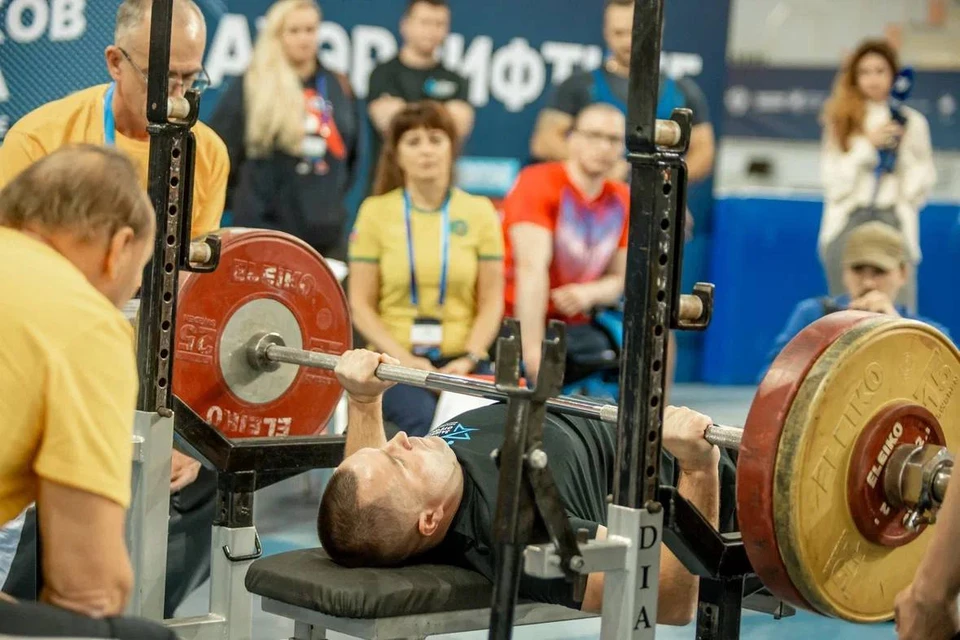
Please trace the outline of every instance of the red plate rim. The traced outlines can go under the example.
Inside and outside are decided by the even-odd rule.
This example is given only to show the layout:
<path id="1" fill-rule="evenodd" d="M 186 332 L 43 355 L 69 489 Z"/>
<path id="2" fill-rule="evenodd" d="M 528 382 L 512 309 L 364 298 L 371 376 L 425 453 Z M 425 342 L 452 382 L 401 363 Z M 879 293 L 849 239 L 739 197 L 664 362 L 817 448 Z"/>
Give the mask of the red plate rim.
<path id="1" fill-rule="evenodd" d="M 272 230 L 240 227 L 229 227 L 212 232 L 220 236 L 225 246 L 245 244 L 250 241 L 267 240 L 279 241 L 300 248 L 315 258 L 319 269 L 324 270 L 332 283 L 336 283 L 338 303 L 349 319 L 349 305 L 344 291 L 335 274 L 321 254 L 305 241 L 286 233 Z M 179 287 L 179 295 L 181 299 L 190 297 L 197 286 L 205 286 L 203 277 L 211 274 L 192 272 L 184 272 Z M 264 295 L 253 298 L 249 296 L 230 301 L 229 311 L 224 315 L 224 319 L 229 318 L 239 307 L 253 299 L 274 299 L 283 303 L 283 297 L 279 295 Z M 234 395 L 224 380 L 221 369 L 217 366 L 213 369 L 218 383 L 239 405 L 248 404 Z M 353 330 L 348 330 L 345 337 L 346 349 L 352 348 Z M 307 320 L 300 315 L 298 308 L 294 308 L 290 310 L 301 325 Z M 301 370 L 291 383 L 291 389 L 295 387 L 302 376 L 307 375 L 307 371 Z M 276 400 L 258 407 L 262 410 L 267 410 L 281 400 Z M 334 413 L 335 403 L 330 410 L 330 415 L 318 423 L 324 425 Z M 173 379 L 176 394 L 178 381 L 182 381 L 182 376 L 175 375 Z M 177 313 L 189 310 L 178 304 Z M 230 438 L 241 439 L 247 436 L 234 435 Z M 322 427 L 315 435 L 323 433 Z M 330 308 L 336 308 L 336 304 L 330 304 Z M 201 407 L 193 407 L 194 411 L 198 411 Z"/>
<path id="2" fill-rule="evenodd" d="M 783 562 L 777 541 L 773 508 L 774 473 L 781 433 L 792 403 L 807 374 L 821 355 L 845 332 L 862 322 L 879 317 L 874 313 L 846 310 L 824 316 L 803 329 L 787 344 L 774 361 L 758 387 L 745 423 L 737 461 L 737 510 L 743 543 L 754 570 L 764 585 L 780 598 L 811 611 L 817 611 L 796 589 Z"/>

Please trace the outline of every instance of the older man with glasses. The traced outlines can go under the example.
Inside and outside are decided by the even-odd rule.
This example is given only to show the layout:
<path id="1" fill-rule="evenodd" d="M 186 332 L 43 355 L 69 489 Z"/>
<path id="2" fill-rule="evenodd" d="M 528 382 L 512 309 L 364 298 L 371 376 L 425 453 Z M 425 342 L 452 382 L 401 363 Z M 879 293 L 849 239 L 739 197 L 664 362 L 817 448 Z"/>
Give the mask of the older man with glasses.
<path id="1" fill-rule="evenodd" d="M 79 142 L 114 146 L 128 155 L 138 166 L 142 186 L 146 188 L 150 137 L 147 132 L 147 71 L 152 3 L 148 0 L 123 0 L 117 10 L 114 41 L 105 51 L 106 68 L 113 81 L 88 88 L 41 106 L 24 116 L 10 128 L 0 148 L 0 189 L 31 164 L 65 144 Z M 218 228 L 223 210 L 229 167 L 227 149 L 215 132 L 199 122 L 193 129 L 197 141 L 196 170 L 194 185 L 192 233 L 195 237 Z M 190 0 L 175 0 L 171 41 L 169 90 L 171 97 L 183 96 L 188 89 L 205 90 L 211 83 L 202 65 L 206 39 L 206 24 L 200 9 Z"/>
<path id="2" fill-rule="evenodd" d="M 36 108 L 14 124 L 0 146 L 0 190 L 33 163 L 69 143 L 87 143 L 115 147 L 135 162 L 141 187 L 146 189 L 148 176 L 149 138 L 147 131 L 147 80 L 152 2 L 148 0 L 123 0 L 117 10 L 114 43 L 105 49 L 105 62 L 113 82 L 93 86 Z M 165 612 L 168 617 L 191 590 L 204 580 L 209 571 L 210 528 L 215 507 L 215 476 L 190 457 L 174 450 L 171 473 L 170 537 Z M 192 232 L 193 238 L 218 229 L 223 211 L 230 162 L 225 144 L 213 130 L 199 122 L 193 129 L 196 141 Z M 202 91 L 211 84 L 202 64 L 206 40 L 206 24 L 200 8 L 191 0 L 174 0 L 169 68 L 169 96 L 181 97 L 190 89 Z M 0 586 L 8 593 L 28 598 L 35 591 L 33 566 L 36 552 L 33 533 L 35 522 L 32 510 L 21 520 L 0 531 Z M 10 550 L 20 539 L 9 576 L 5 576 L 10 560 Z"/>

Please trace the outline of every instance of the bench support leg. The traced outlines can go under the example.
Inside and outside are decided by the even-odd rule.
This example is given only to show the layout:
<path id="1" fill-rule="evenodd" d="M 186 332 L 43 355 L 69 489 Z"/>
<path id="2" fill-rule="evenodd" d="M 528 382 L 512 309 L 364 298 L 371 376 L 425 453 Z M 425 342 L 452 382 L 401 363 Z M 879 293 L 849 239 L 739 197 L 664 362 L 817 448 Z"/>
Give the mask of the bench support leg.
<path id="1" fill-rule="evenodd" d="M 328 637 L 325 629 L 305 622 L 296 621 L 295 624 L 294 636 L 289 640 L 327 640 Z"/>
<path id="2" fill-rule="evenodd" d="M 134 586 L 125 614 L 163 621 L 168 538 L 171 455 L 173 438 L 173 419 L 151 412 L 137 411 L 134 420 L 134 434 L 131 505 L 127 513 L 127 543 L 134 575 Z"/>
<path id="3" fill-rule="evenodd" d="M 229 527 L 214 527 L 213 534 L 211 569 L 211 592 L 210 609 L 212 614 L 222 616 L 227 622 L 228 640 L 239 640 L 252 637 L 252 597 L 245 587 L 245 578 L 247 570 L 254 560 L 262 554 L 260 543 L 255 527 L 227 528 Z"/>

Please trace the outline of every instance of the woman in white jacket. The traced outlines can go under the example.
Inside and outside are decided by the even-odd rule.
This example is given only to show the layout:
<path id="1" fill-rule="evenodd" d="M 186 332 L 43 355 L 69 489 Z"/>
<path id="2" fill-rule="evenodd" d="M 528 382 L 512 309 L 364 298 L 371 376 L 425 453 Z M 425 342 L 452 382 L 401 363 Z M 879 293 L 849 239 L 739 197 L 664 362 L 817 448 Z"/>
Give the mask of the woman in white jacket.
<path id="1" fill-rule="evenodd" d="M 885 40 L 869 40 L 860 44 L 839 73 L 825 110 L 821 171 L 825 194 L 825 203 L 819 236 L 819 252 L 824 265 L 831 296 L 843 293 L 841 258 L 846 237 L 854 227 L 872 220 L 879 220 L 895 227 L 903 233 L 911 263 L 907 282 L 898 301 L 912 310 L 916 309 L 916 266 L 921 258 L 919 243 L 919 213 L 936 181 L 928 122 L 924 116 L 912 108 L 900 107 L 907 121 L 902 125 L 892 118 L 889 97 L 899 66 L 897 53 Z M 895 152 L 895 163 L 892 172 L 878 173 L 881 152 Z"/>

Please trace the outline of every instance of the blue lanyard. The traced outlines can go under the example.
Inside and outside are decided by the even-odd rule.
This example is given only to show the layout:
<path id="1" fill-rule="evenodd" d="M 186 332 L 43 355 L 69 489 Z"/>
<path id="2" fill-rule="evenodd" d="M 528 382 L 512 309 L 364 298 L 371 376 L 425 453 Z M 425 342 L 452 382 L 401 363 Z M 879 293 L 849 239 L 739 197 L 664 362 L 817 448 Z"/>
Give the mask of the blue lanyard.
<path id="1" fill-rule="evenodd" d="M 110 83 L 108 88 L 104 97 L 103 120 L 104 128 L 104 142 L 106 146 L 115 146 L 116 137 L 115 122 L 112 105 L 115 88 L 115 83 Z"/>
<path id="2" fill-rule="evenodd" d="M 321 126 L 328 125 L 332 119 L 332 102 L 327 96 L 327 86 L 326 77 L 322 71 L 318 71 L 316 78 L 315 85 L 318 100 L 319 100 L 321 115 Z"/>
<path id="3" fill-rule="evenodd" d="M 318 72 L 316 80 L 316 91 L 319 97 L 322 99 L 324 107 L 323 111 L 326 111 L 327 102 L 326 93 L 326 77 L 322 72 Z"/>
<path id="4" fill-rule="evenodd" d="M 448 264 L 449 260 L 449 205 L 450 197 L 448 196 L 441 208 L 441 229 L 440 238 L 441 266 L 438 305 L 443 306 L 446 297 Z M 415 308 L 419 305 L 418 285 L 416 276 L 411 216 L 412 204 L 408 193 L 404 190 L 404 214 L 407 238 L 409 266 L 410 264 L 411 302 Z"/>

